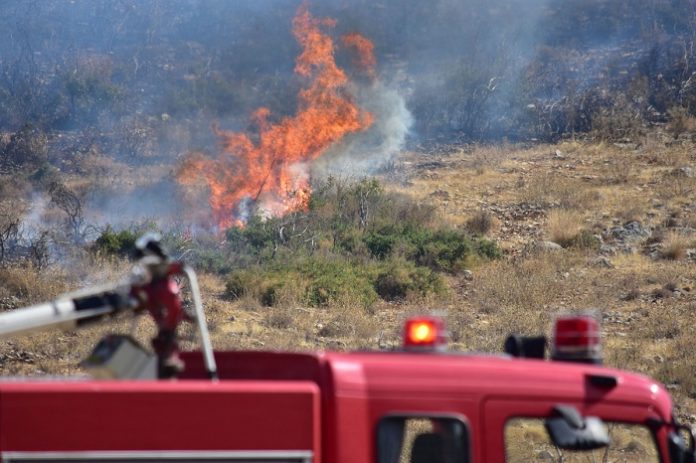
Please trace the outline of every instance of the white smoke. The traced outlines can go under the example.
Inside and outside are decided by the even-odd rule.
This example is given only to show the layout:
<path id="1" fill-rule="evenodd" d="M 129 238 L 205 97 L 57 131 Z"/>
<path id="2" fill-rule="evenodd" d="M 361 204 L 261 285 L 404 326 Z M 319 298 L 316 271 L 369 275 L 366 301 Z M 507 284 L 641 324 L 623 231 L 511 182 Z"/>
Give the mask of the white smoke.
<path id="1" fill-rule="evenodd" d="M 371 127 L 364 132 L 345 137 L 342 141 L 331 147 L 313 166 L 313 172 L 320 174 L 363 175 L 371 173 L 383 166 L 395 157 L 402 149 L 413 123 L 413 118 L 407 107 L 403 93 L 394 85 L 389 85 L 376 81 L 369 86 L 356 89 L 356 98 L 358 106 L 363 110 L 371 113 L 373 120 Z"/>
<path id="2" fill-rule="evenodd" d="M 24 214 L 22 218 L 22 232 L 23 238 L 30 241 L 38 237 L 42 230 L 46 229 L 48 220 L 46 216 L 49 208 L 49 201 L 44 194 L 37 192 L 33 192 L 29 203 L 29 207 Z"/>

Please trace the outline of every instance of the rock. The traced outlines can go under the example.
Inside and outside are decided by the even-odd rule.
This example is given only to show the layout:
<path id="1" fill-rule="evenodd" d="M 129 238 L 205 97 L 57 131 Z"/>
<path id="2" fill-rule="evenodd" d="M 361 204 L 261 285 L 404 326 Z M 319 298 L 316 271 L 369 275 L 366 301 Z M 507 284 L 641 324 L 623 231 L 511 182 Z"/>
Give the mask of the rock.
<path id="1" fill-rule="evenodd" d="M 599 251 L 600 254 L 605 256 L 610 255 L 612 256 L 617 254 L 617 248 L 613 246 L 606 244 L 602 244 Z"/>
<path id="2" fill-rule="evenodd" d="M 639 241 L 648 237 L 651 235 L 651 231 L 648 227 L 643 227 L 641 223 L 637 221 L 630 221 L 619 227 L 613 227 L 609 230 L 609 234 L 615 239 L 623 243 Z"/>
<path id="3" fill-rule="evenodd" d="M 11 310 L 15 309 L 20 306 L 20 301 L 16 296 L 10 295 L 11 296 L 0 297 L 0 311 L 4 311 Z"/>
<path id="4" fill-rule="evenodd" d="M 440 189 L 438 189 L 431 193 L 430 196 L 440 198 L 445 200 L 450 199 L 450 195 L 448 191 Z"/>
<path id="5" fill-rule="evenodd" d="M 596 258 L 592 261 L 592 265 L 599 267 L 611 269 L 616 267 L 614 265 L 607 257 L 604 256 L 600 256 Z"/>
<path id="6" fill-rule="evenodd" d="M 538 251 L 545 252 L 551 252 L 562 251 L 563 247 L 555 242 L 549 241 L 539 241 L 534 244 L 534 249 Z"/>
<path id="7" fill-rule="evenodd" d="M 671 173 L 671 175 L 675 177 L 688 178 L 692 178 L 694 177 L 694 173 L 693 169 L 689 166 L 681 166 L 683 167 L 675 168 Z"/>
<path id="8" fill-rule="evenodd" d="M 469 270 L 464 270 L 462 273 L 463 278 L 468 281 L 472 281 L 474 277 L 473 274 L 473 272 Z"/>
<path id="9" fill-rule="evenodd" d="M 652 291 L 652 296 L 654 301 L 662 299 L 666 299 L 672 297 L 673 295 L 673 291 L 672 291 L 667 288 L 661 287 L 663 288 L 657 288 Z"/>
<path id="10" fill-rule="evenodd" d="M 664 357 L 661 355 L 658 354 L 654 356 L 653 360 L 657 363 L 664 363 L 665 360 Z"/>
<path id="11" fill-rule="evenodd" d="M 625 301 L 629 301 L 637 299 L 641 296 L 640 290 L 638 288 L 634 288 L 623 294 L 620 298 L 620 300 Z"/>

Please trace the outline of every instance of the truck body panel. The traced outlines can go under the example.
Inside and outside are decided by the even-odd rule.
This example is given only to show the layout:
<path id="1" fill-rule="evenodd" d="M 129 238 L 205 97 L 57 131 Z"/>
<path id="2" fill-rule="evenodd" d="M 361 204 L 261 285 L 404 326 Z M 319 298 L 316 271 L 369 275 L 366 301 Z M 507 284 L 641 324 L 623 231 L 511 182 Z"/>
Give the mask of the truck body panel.
<path id="1" fill-rule="evenodd" d="M 663 387 L 646 377 L 600 366 L 520 359 L 503 356 L 412 353 L 337 353 L 217 352 L 220 381 L 204 380 L 205 370 L 201 353 L 185 353 L 187 369 L 178 381 L 4 381 L 0 383 L 0 449 L 6 461 L 26 459 L 28 454 L 98 452 L 102 459 L 110 452 L 131 461 L 136 452 L 155 452 L 220 461 L 302 461 L 346 463 L 376 461 L 377 447 L 376 431 L 383 419 L 393 416 L 443 416 L 460 418 L 468 428 L 471 462 L 501 462 L 505 460 L 503 434 L 505 423 L 513 417 L 548 417 L 556 404 L 572 404 L 584 415 L 594 415 L 606 420 L 641 424 L 671 421 L 672 401 Z M 663 443 L 659 451 L 666 456 Z M 294 456 L 300 460 L 282 460 Z"/>

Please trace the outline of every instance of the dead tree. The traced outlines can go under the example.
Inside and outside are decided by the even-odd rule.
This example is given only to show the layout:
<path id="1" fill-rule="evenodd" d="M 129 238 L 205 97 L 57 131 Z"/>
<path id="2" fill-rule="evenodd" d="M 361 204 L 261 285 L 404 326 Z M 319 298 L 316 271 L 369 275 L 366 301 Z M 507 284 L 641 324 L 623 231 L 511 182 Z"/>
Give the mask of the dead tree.
<path id="1" fill-rule="evenodd" d="M 49 266 L 50 260 L 50 251 L 49 247 L 50 239 L 50 233 L 46 230 L 41 230 L 35 238 L 30 241 L 29 246 L 29 257 L 37 270 L 42 270 Z"/>
<path id="2" fill-rule="evenodd" d="M 3 263 L 7 255 L 7 253 L 11 245 L 19 240 L 20 236 L 20 228 L 22 221 L 22 211 L 20 205 L 15 201 L 5 201 L 0 204 L 0 263 Z"/>
<path id="3" fill-rule="evenodd" d="M 59 182 L 53 182 L 49 188 L 49 195 L 51 199 L 51 203 L 61 210 L 66 214 L 66 221 L 71 233 L 73 241 L 77 243 L 82 242 L 83 238 L 83 231 L 84 219 L 81 199 L 72 191 Z"/>

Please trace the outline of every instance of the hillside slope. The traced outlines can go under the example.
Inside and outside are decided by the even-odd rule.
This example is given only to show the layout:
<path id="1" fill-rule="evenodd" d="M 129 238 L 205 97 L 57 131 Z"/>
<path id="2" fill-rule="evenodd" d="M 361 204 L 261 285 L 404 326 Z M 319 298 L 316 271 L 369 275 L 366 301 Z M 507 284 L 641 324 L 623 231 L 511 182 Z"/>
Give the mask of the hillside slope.
<path id="1" fill-rule="evenodd" d="M 691 319 L 696 307 L 696 178 L 694 170 L 696 144 L 688 138 L 675 140 L 656 131 L 639 143 L 612 144 L 589 141 L 569 141 L 554 145 L 512 146 L 447 145 L 417 149 L 403 154 L 381 178 L 387 188 L 435 205 L 446 221 L 497 241 L 505 255 L 495 261 L 472 261 L 469 271 L 445 276 L 450 290 L 444 295 L 408 298 L 399 302 L 380 302 L 367 310 L 345 303 L 323 308 L 289 306 L 265 307 L 249 297 L 234 301 L 225 298 L 225 278 L 216 274 L 200 274 L 214 344 L 217 348 L 312 349 L 392 348 L 399 345 L 401 323 L 408 313 L 435 311 L 446 314 L 451 331 L 451 349 L 500 352 L 504 338 L 511 332 L 549 334 L 554 313 L 572 310 L 596 310 L 603 319 L 606 363 L 646 373 L 665 383 L 680 405 L 677 412 L 683 420 L 696 425 L 696 368 L 693 357 L 696 347 L 696 329 Z M 0 364 L 3 374 L 79 373 L 77 365 L 100 335 L 109 330 L 131 331 L 131 322 L 125 321 L 76 333 L 42 334 L 3 342 Z M 15 287 L 15 297 L 6 308 L 52 297 L 66 289 L 46 274 L 35 287 L 43 289 L 29 298 L 20 290 L 33 285 L 8 268 L 3 275 L 4 293 Z M 92 261 L 95 270 L 89 280 L 112 280 L 127 270 L 130 264 L 119 260 Z M 151 322 L 141 322 L 134 332 L 144 342 L 152 331 Z M 184 348 L 193 348 L 191 340 L 184 342 Z M 70 280 L 86 284 L 84 277 Z"/>

